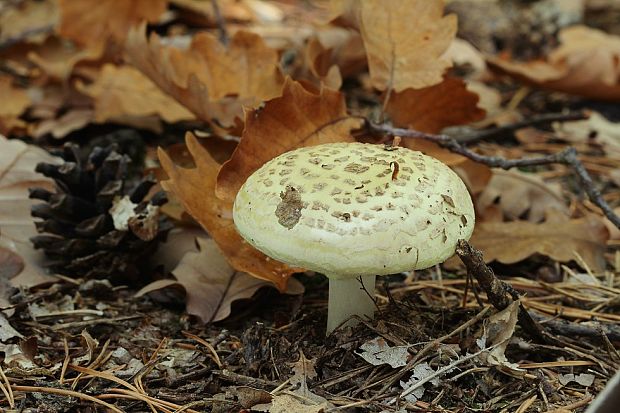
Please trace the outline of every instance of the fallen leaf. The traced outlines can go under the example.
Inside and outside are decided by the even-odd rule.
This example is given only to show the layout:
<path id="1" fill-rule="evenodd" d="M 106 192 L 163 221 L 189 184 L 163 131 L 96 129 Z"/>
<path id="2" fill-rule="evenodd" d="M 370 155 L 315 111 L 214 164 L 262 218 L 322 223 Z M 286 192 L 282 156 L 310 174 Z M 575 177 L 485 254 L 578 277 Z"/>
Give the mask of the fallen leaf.
<path id="1" fill-rule="evenodd" d="M 252 410 L 273 413 L 289 413 L 293 412 L 298 413 L 323 413 L 329 406 L 326 402 L 318 405 L 313 404 L 289 394 L 280 394 L 272 397 L 272 403 L 266 404 L 253 405 Z"/>
<path id="2" fill-rule="evenodd" d="M 413 128 L 419 131 L 430 133 L 437 133 L 447 126 L 468 124 L 483 119 L 486 112 L 476 106 L 479 99 L 477 94 L 468 90 L 467 85 L 462 79 L 448 77 L 438 84 L 420 89 L 407 89 L 399 93 L 392 93 L 386 107 L 387 114 L 391 117 L 394 124 L 398 126 Z"/>
<path id="3" fill-rule="evenodd" d="M 255 277 L 273 282 L 281 292 L 286 290 L 287 281 L 293 273 L 299 270 L 274 260 L 268 257 L 245 242 L 237 232 L 232 219 L 232 210 L 233 202 L 220 200 L 215 195 L 215 189 L 216 179 L 220 166 L 192 134 L 188 133 L 186 137 L 187 147 L 195 162 L 196 168 L 182 168 L 174 164 L 168 155 L 161 148 L 158 153 L 161 164 L 169 179 L 161 182 L 162 187 L 167 191 L 173 192 L 183 205 L 187 212 L 203 226 L 218 245 L 227 258 L 233 268 L 241 272 L 246 272 Z"/>
<path id="4" fill-rule="evenodd" d="M 322 80 L 327 87 L 338 90 L 343 79 L 359 73 L 367 67 L 366 55 L 361 37 L 356 31 L 338 27 L 330 26 L 324 29 L 318 30 L 307 42 L 306 51 L 307 65 L 314 76 Z"/>
<path id="5" fill-rule="evenodd" d="M 510 305 L 503 310 L 490 316 L 485 322 L 482 334 L 476 341 L 477 345 L 482 350 L 489 347 L 489 351 L 483 352 L 479 357 L 485 364 L 492 366 L 503 366 L 513 370 L 520 370 L 517 364 L 509 362 L 505 355 L 505 351 L 511 338 L 514 333 L 518 319 L 518 315 L 520 307 L 520 301 L 513 301 Z"/>
<path id="6" fill-rule="evenodd" d="M 18 256 L 23 260 L 24 266 L 22 271 L 10 279 L 11 285 L 15 287 L 30 287 L 56 280 L 56 278 L 48 275 L 42 265 L 44 258 L 42 253 L 35 251 L 30 242 L 30 237 L 37 234 L 30 212 L 33 201 L 29 199 L 28 188 L 37 187 L 53 190 L 53 181 L 35 172 L 35 167 L 38 162 L 58 163 L 58 159 L 50 155 L 42 149 L 32 145 L 28 145 L 18 140 L 9 140 L 4 137 L 0 136 L 0 190 L 0 248 L 5 249 Z"/>
<path id="7" fill-rule="evenodd" d="M 0 43 L 9 45 L 17 39 L 21 41 L 33 42 L 37 43 L 43 41 L 53 29 L 58 20 L 58 11 L 54 0 L 42 0 L 40 1 L 3 2 L 0 12 Z"/>
<path id="8" fill-rule="evenodd" d="M 263 164 L 281 154 L 296 148 L 334 142 L 354 142 L 350 130 L 361 127 L 362 119 L 348 116 L 344 97 L 341 93 L 323 88 L 320 93 L 313 93 L 305 89 L 300 83 L 287 79 L 281 96 L 265 103 L 264 107 L 259 110 L 248 111 L 246 115 L 245 126 L 241 140 L 230 160 L 224 163 L 218 175 L 216 191 L 217 196 L 226 201 L 233 202 L 238 191 L 248 177 Z"/>
<path id="9" fill-rule="evenodd" d="M 102 67 L 101 72 L 94 83 L 89 85 L 77 85 L 79 90 L 94 99 L 95 121 L 102 123 L 118 120 L 128 117 L 140 117 L 156 115 L 168 123 L 173 123 L 181 121 L 194 119 L 194 115 L 168 95 L 163 92 L 148 78 L 138 70 L 130 66 L 118 66 L 107 64 Z"/>
<path id="10" fill-rule="evenodd" d="M 361 345 L 360 348 L 361 352 L 357 352 L 355 353 L 369 363 L 376 366 L 384 364 L 388 364 L 393 368 L 401 367 L 406 365 L 408 360 L 408 346 L 400 346 L 392 347 L 381 337 L 376 337 L 376 338 L 368 341 Z"/>
<path id="11" fill-rule="evenodd" d="M 332 49 L 328 49 L 323 46 L 317 38 L 311 38 L 308 42 L 306 50 L 306 58 L 307 58 L 310 71 L 315 77 L 321 81 L 321 86 L 325 86 L 334 90 L 339 90 L 342 85 L 342 75 L 338 66 L 332 63 L 331 54 L 332 56 Z"/>
<path id="12" fill-rule="evenodd" d="M 130 27 L 144 21 L 155 22 L 167 8 L 168 0 L 125 0 L 121 1 L 115 0 L 58 0 L 60 12 L 60 24 L 58 30 L 61 36 L 82 45 L 93 46 L 98 46 L 110 40 L 114 41 L 118 44 L 122 44 Z"/>
<path id="13" fill-rule="evenodd" d="M 0 345 L 0 351 L 4 352 L 4 358 L 3 362 L 6 366 L 11 367 L 16 367 L 25 371 L 30 370 L 37 368 L 37 364 L 33 363 L 33 359 L 30 358 L 26 355 L 18 344 L 8 344 L 4 345 Z"/>
<path id="14" fill-rule="evenodd" d="M 27 53 L 28 60 L 37 66 L 48 76 L 53 79 L 65 82 L 74 72 L 75 66 L 82 62 L 92 62 L 101 58 L 104 52 L 103 45 L 95 46 L 88 48 L 82 48 L 74 44 L 56 36 L 52 36 L 41 45 L 35 49 Z"/>
<path id="15" fill-rule="evenodd" d="M 445 70 L 451 66 L 451 61 L 440 57 L 449 47 L 457 31 L 457 20 L 455 15 L 443 16 L 444 0 L 395 0 L 387 2 L 376 0 L 369 0 L 361 2 L 344 2 L 343 12 L 355 16 L 356 25 L 362 36 L 367 54 L 371 83 L 378 90 L 393 90 L 400 93 L 408 88 L 420 89 L 440 83 Z"/>
<path id="16" fill-rule="evenodd" d="M 454 38 L 446 52 L 441 56 L 444 58 L 452 61 L 454 65 L 464 68 L 468 72 L 467 77 L 469 79 L 478 79 L 482 77 L 487 70 L 486 62 L 482 53 L 468 41 L 460 38 Z"/>
<path id="17" fill-rule="evenodd" d="M 249 22 L 253 20 L 253 14 L 245 2 L 241 2 L 234 0 L 218 0 L 218 5 L 220 13 L 224 21 L 233 20 L 237 22 Z M 201 15 L 206 18 L 206 23 L 213 25 L 217 24 L 217 17 L 211 1 L 197 0 L 170 0 L 171 3 L 178 7 Z"/>
<path id="18" fill-rule="evenodd" d="M 0 313 L 0 342 L 4 343 L 16 337 L 23 338 L 23 335 L 16 330 L 12 327 L 4 314 Z"/>
<path id="19" fill-rule="evenodd" d="M 235 126 L 235 120 L 242 117 L 242 106 L 256 107 L 264 101 L 280 95 L 283 79 L 279 68 L 277 51 L 269 49 L 259 35 L 243 31 L 237 31 L 227 47 L 220 43 L 214 35 L 204 32 L 196 33 L 187 49 L 164 45 L 161 38 L 153 33 L 147 41 L 145 34 L 146 27 L 143 25 L 129 32 L 126 45 L 128 60 L 163 90 L 196 115 L 199 119 L 226 127 Z"/>
<path id="20" fill-rule="evenodd" d="M 588 387 L 592 385 L 594 381 L 595 377 L 593 374 L 586 373 L 578 374 L 568 373 L 570 374 L 558 374 L 558 380 L 561 385 L 565 386 L 571 382 L 575 382 L 581 385 L 581 386 Z"/>
<path id="21" fill-rule="evenodd" d="M 241 299 L 251 298 L 258 289 L 271 285 L 271 283 L 235 270 L 222 254 L 214 240 L 203 238 L 196 238 L 198 250 L 186 253 L 172 273 L 176 280 L 160 280 L 145 286 L 135 296 L 140 296 L 159 289 L 176 286 L 182 287 L 186 293 L 186 308 L 188 313 L 197 316 L 205 323 L 219 321 L 227 318 L 230 314 L 232 302 Z M 300 294 L 303 288 L 297 281 L 289 282 L 289 291 L 293 294 Z"/>
<path id="22" fill-rule="evenodd" d="M 468 91 L 477 95 L 478 97 L 478 101 L 476 106 L 485 112 L 485 117 L 474 124 L 478 127 L 483 127 L 495 123 L 500 123 L 501 117 L 507 110 L 502 108 L 502 98 L 500 92 L 495 88 L 488 86 L 482 82 L 474 80 L 467 80 L 466 85 Z"/>
<path id="23" fill-rule="evenodd" d="M 576 259 L 575 253 L 579 254 L 591 269 L 598 272 L 604 270 L 605 264 L 604 252 L 609 234 L 602 219 L 594 215 L 588 215 L 582 218 L 570 219 L 557 212 L 550 210 L 546 221 L 542 223 L 534 223 L 526 221 L 500 222 L 485 222 L 477 223 L 471 241 L 474 246 L 482 251 L 486 262 L 497 261 L 507 264 L 518 262 L 536 253 L 544 255 L 561 262 L 567 262 Z"/>
<path id="24" fill-rule="evenodd" d="M 487 208 L 499 206 L 506 220 L 526 219 L 531 222 L 539 222 L 543 220 L 547 210 L 554 209 L 567 214 L 568 208 L 562 196 L 561 185 L 556 183 L 547 183 L 536 174 L 517 171 L 507 171 L 499 169 L 493 169 L 493 175 L 487 186 L 476 199 L 476 208 L 478 215 L 484 218 L 486 214 Z"/>
<path id="25" fill-rule="evenodd" d="M 57 139 L 63 138 L 72 132 L 81 129 L 87 125 L 94 121 L 94 111 L 91 109 L 86 109 L 74 108 L 69 110 L 57 118 L 43 120 L 36 126 L 32 132 L 33 138 L 40 138 L 48 134 Z"/>
<path id="26" fill-rule="evenodd" d="M 299 351 L 299 360 L 291 365 L 294 374 L 288 379 L 292 386 L 297 386 L 294 393 L 317 404 L 323 405 L 324 404 L 330 404 L 325 398 L 314 393 L 309 389 L 307 381 L 317 378 L 317 374 L 315 370 L 315 366 L 316 360 L 307 359 L 303 353 L 303 351 Z"/>
<path id="27" fill-rule="evenodd" d="M 431 376 L 435 371 L 427 362 L 423 362 L 414 366 L 414 369 L 410 377 L 407 381 L 400 381 L 400 387 L 406 390 L 419 382 Z M 422 385 L 404 397 L 406 400 L 412 403 L 416 403 L 424 394 L 426 388 Z M 434 378 L 430 380 L 431 385 L 437 386 L 440 384 L 438 378 Z"/>
<path id="28" fill-rule="evenodd" d="M 13 79 L 9 76 L 0 76 L 0 101 L 3 103 L 0 106 L 0 134 L 4 133 L 8 133 L 21 122 L 17 118 L 31 105 L 31 101 L 25 89 L 13 86 Z"/>
<path id="29" fill-rule="evenodd" d="M 595 143 L 600 145 L 607 154 L 616 157 L 620 157 L 620 123 L 612 122 L 608 120 L 598 112 L 591 112 L 588 119 L 576 121 L 558 122 L 553 123 L 553 128 L 557 137 L 573 143 Z"/>
<path id="30" fill-rule="evenodd" d="M 584 26 L 577 25 L 562 29 L 559 34 L 560 46 L 550 52 L 546 61 L 537 60 L 526 62 L 521 62 L 506 60 L 499 57 L 489 57 L 487 60 L 491 68 L 526 81 L 540 87 L 602 100 L 620 100 L 620 74 L 617 63 L 620 58 L 620 36 L 609 34 L 602 31 Z"/>
<path id="31" fill-rule="evenodd" d="M 462 80 L 455 78 L 446 78 L 442 83 L 422 89 L 408 89 L 401 93 L 392 93 L 385 111 L 391 116 L 394 126 L 414 129 L 426 133 L 438 133 L 447 126 L 469 123 L 485 118 L 485 111 L 477 107 L 478 97 L 475 93 L 468 90 L 466 85 Z M 486 186 L 492 175 L 490 168 L 485 165 L 475 162 L 441 147 L 433 142 L 427 140 L 406 138 L 401 141 L 401 145 L 410 149 L 422 152 L 441 161 L 454 169 L 465 182 L 472 193 L 477 194 Z"/>

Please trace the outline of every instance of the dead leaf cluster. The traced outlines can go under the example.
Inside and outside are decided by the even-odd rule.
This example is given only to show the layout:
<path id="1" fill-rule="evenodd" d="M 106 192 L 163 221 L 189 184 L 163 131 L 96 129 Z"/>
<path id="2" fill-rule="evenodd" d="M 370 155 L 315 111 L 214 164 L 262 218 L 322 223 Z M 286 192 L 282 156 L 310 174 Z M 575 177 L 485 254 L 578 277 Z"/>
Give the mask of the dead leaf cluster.
<path id="1" fill-rule="evenodd" d="M 60 138 L 91 123 L 115 123 L 159 132 L 168 124 L 182 123 L 209 127 L 210 133 L 186 136 L 188 153 L 182 161 L 159 151 L 162 169 L 156 171 L 173 199 L 167 210 L 179 218 L 181 207 L 205 229 L 215 243 L 194 253 L 214 258 L 219 249 L 232 268 L 210 273 L 213 285 L 245 273 L 259 280 L 243 294 L 247 295 L 268 280 L 284 292 L 295 269 L 272 260 L 245 243 L 235 230 L 230 213 L 236 192 L 249 175 L 268 160 L 290 149 L 330 142 L 361 140 L 377 142 L 363 130 L 365 119 L 375 116 L 367 107 L 351 102 L 351 90 L 339 91 L 345 81 L 358 82 L 364 96 L 396 126 L 437 134 L 447 127 L 468 124 L 483 126 L 505 123 L 516 112 L 502 105 L 500 93 L 480 82 L 488 76 L 481 56 L 472 46 L 456 39 L 456 16 L 444 14 L 443 1 L 383 2 L 330 2 L 326 10 L 298 4 L 221 1 L 217 12 L 211 2 L 192 0 L 127 1 L 117 8 L 114 1 L 42 1 L 6 9 L 0 14 L 7 23 L 0 34 L 1 54 L 14 76 L 0 76 L 0 95 L 8 104 L 0 108 L 0 133 Z M 514 264 L 537 253 L 562 262 L 582 261 L 595 271 L 603 270 L 607 232 L 601 219 L 586 209 L 568 208 L 573 199 L 556 184 L 533 173 L 493 170 L 424 140 L 406 139 L 400 144 L 432 155 L 453 167 L 464 179 L 475 198 L 479 221 L 473 240 L 488 260 Z M 560 33 L 561 45 L 549 55 L 547 66 L 553 67 L 555 79 L 577 85 L 571 78 L 598 79 L 611 88 L 615 81 L 612 64 L 616 50 L 613 36 L 574 26 Z M 566 122 L 556 126 L 557 136 L 569 142 L 583 142 L 585 133 L 597 132 L 593 142 L 614 157 L 617 144 L 613 124 L 594 115 L 588 121 Z M 182 262 L 174 273 L 177 278 L 148 287 L 183 285 L 190 303 L 219 301 L 211 288 L 194 288 L 195 277 L 206 273 Z M 190 312 L 207 321 L 221 319 L 230 306 L 189 306 Z M 606 45 L 595 53 L 603 73 L 583 75 L 595 43 Z M 232 154 L 225 151 L 215 161 L 218 143 L 232 135 L 240 138 Z M 470 79 L 461 79 L 447 72 L 452 63 L 476 68 Z M 492 65 L 500 66 L 498 58 L 487 58 Z M 147 30 L 147 22 L 161 30 Z M 79 19 L 88 10 L 89 19 Z M 196 24 L 201 30 L 187 29 Z M 583 87 L 594 90 L 586 81 Z"/>

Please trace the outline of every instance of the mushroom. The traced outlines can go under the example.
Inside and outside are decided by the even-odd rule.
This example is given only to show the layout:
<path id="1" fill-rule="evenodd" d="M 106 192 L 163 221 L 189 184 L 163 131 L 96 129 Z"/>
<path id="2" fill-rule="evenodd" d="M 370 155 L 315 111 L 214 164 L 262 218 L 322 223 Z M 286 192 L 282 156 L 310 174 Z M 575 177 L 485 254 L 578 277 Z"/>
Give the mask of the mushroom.
<path id="1" fill-rule="evenodd" d="M 266 163 L 249 177 L 237 194 L 232 215 L 237 229 L 246 241 L 270 257 L 292 265 L 322 273 L 329 278 L 328 334 L 353 315 L 373 317 L 374 312 L 374 293 L 375 277 L 415 269 L 427 268 L 442 262 L 454 253 L 457 241 L 471 237 L 475 219 L 472 201 L 465 185 L 455 172 L 438 160 L 407 148 L 359 143 L 332 143 L 301 148 L 283 154 Z"/>

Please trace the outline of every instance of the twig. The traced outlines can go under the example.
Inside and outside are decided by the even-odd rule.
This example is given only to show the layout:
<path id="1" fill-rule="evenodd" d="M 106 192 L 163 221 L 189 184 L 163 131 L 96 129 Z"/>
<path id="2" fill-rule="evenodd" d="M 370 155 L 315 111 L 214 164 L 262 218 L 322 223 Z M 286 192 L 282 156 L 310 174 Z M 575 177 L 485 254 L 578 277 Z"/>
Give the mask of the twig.
<path id="1" fill-rule="evenodd" d="M 506 308 L 515 300 L 519 298 L 518 292 L 511 286 L 497 278 L 491 268 L 485 264 L 482 253 L 474 248 L 466 240 L 459 240 L 457 243 L 456 252 L 459 257 L 466 267 L 468 274 L 474 277 L 486 293 L 489 300 L 494 307 L 501 311 Z M 530 315 L 524 307 L 520 305 L 518 317 L 519 323 L 528 334 L 540 342 L 547 343 L 556 341 L 549 334 L 545 334 L 543 329 Z"/>
<path id="2" fill-rule="evenodd" d="M 485 129 L 472 132 L 460 137 L 456 138 L 457 141 L 463 144 L 475 142 L 486 139 L 505 133 L 512 132 L 525 127 L 538 125 L 542 125 L 558 121 L 572 121 L 588 119 L 590 115 L 587 111 L 582 111 L 578 112 L 552 113 L 532 116 L 526 119 L 516 122 L 492 128 Z"/>
<path id="3" fill-rule="evenodd" d="M 559 152 L 548 155 L 529 158 L 507 159 L 502 157 L 481 155 L 469 149 L 450 136 L 438 134 L 430 134 L 411 129 L 397 128 L 387 124 L 376 124 L 366 120 L 366 126 L 373 132 L 393 135 L 402 137 L 423 139 L 434 142 L 450 151 L 461 155 L 476 162 L 506 170 L 518 167 L 534 166 L 554 164 L 562 164 L 571 167 L 577 176 L 581 186 L 593 203 L 598 206 L 609 220 L 620 229 L 620 218 L 603 198 L 599 190 L 595 187 L 594 182 L 581 162 L 577 157 L 577 150 L 573 147 L 569 147 Z"/>
<path id="4" fill-rule="evenodd" d="M 223 45 L 228 46 L 229 42 L 229 37 L 224 19 L 221 13 L 218 2 L 217 0 L 211 0 L 212 7 L 214 12 L 215 18 L 219 33 L 219 40 Z"/>
<path id="5" fill-rule="evenodd" d="M 537 321 L 556 334 L 568 337 L 573 337 L 577 336 L 597 338 L 603 336 L 610 340 L 617 342 L 620 342 L 620 329 L 618 326 L 611 324 L 596 323 L 596 325 L 585 325 L 581 323 L 576 323 L 561 319 L 549 319 L 530 310 L 530 315 Z"/>

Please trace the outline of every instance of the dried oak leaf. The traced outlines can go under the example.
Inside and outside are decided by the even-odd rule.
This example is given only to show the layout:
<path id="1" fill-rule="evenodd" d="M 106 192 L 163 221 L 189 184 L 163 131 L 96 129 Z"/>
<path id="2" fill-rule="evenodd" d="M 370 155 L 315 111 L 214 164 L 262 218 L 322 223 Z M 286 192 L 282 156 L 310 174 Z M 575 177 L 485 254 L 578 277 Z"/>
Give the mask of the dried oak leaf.
<path id="1" fill-rule="evenodd" d="M 242 118 L 243 106 L 256 107 L 264 101 L 280 95 L 284 78 L 280 72 L 277 52 L 267 46 L 259 35 L 243 31 L 236 32 L 227 47 L 221 44 L 216 37 L 209 33 L 203 32 L 196 34 L 187 48 L 164 44 L 159 36 L 153 33 L 147 41 L 145 34 L 145 25 L 130 31 L 126 45 L 128 60 L 163 90 L 196 115 L 201 120 L 225 127 L 234 126 L 236 120 Z"/>
<path id="2" fill-rule="evenodd" d="M 354 16 L 355 24 L 362 36 L 367 55 L 371 82 L 374 87 L 380 90 L 390 89 L 400 92 L 408 88 L 424 88 L 441 82 L 445 70 L 451 66 L 451 62 L 441 57 L 449 47 L 457 32 L 457 19 L 455 15 L 443 16 L 444 0 L 394 0 L 388 1 L 368 0 L 351 2 L 337 2 L 336 8 L 340 9 L 335 13 Z"/>
<path id="3" fill-rule="evenodd" d="M 94 99 L 95 121 L 102 123 L 109 121 L 118 121 L 128 117 L 142 117 L 156 115 L 168 123 L 194 119 L 193 114 L 160 89 L 148 78 L 138 70 L 130 66 L 116 66 L 112 64 L 105 64 L 94 84 L 77 86 L 79 90 Z"/>
<path id="4" fill-rule="evenodd" d="M 44 40 L 52 30 L 57 23 L 58 17 L 58 11 L 55 2 L 52 0 L 37 1 L 3 2 L 0 8 L 0 43 L 5 44 L 5 43 L 12 44 L 17 39 L 31 43 L 38 43 Z"/>
<path id="5" fill-rule="evenodd" d="M 216 194 L 222 199 L 233 202 L 236 194 L 247 178 L 263 164 L 281 154 L 296 148 L 334 142 L 354 142 L 350 131 L 361 126 L 361 119 L 348 116 L 344 96 L 339 92 L 324 88 L 317 94 L 305 89 L 300 83 L 287 79 L 283 88 L 282 96 L 266 102 L 261 110 L 251 110 L 246 113 L 245 126 L 241 140 L 230 159 L 223 164 L 217 178 Z"/>
<path id="6" fill-rule="evenodd" d="M 438 133 L 444 128 L 449 126 L 466 124 L 483 119 L 485 115 L 485 111 L 477 106 L 479 99 L 477 94 L 468 90 L 465 82 L 461 79 L 448 77 L 438 84 L 420 89 L 407 89 L 399 93 L 392 93 L 387 104 L 386 111 L 390 116 L 395 125 L 404 126 L 428 133 Z"/>
<path id="7" fill-rule="evenodd" d="M 342 79 L 362 72 L 367 66 L 367 60 L 361 36 L 358 32 L 340 27 L 329 26 L 318 30 L 307 42 L 305 53 L 308 67 L 313 76 L 321 80 L 327 87 L 338 90 L 342 83 Z"/>
<path id="8" fill-rule="evenodd" d="M 90 46 L 92 47 L 83 48 L 56 36 L 50 36 L 43 44 L 27 53 L 28 60 L 40 68 L 48 77 L 66 82 L 74 72 L 75 67 L 82 62 L 91 62 L 99 60 L 104 54 L 103 44 Z"/>
<path id="9" fill-rule="evenodd" d="M 602 271 L 605 267 L 605 261 L 604 254 L 609 233 L 602 219 L 594 215 L 590 215 L 576 219 L 569 219 L 557 211 L 550 210 L 547 215 L 547 220 L 542 223 L 534 223 L 526 221 L 500 222 L 482 222 L 477 224 L 470 242 L 482 251 L 486 262 L 497 261 L 507 264 L 518 262 L 536 253 L 544 255 L 561 262 L 566 262 L 577 259 L 575 253 L 579 254 L 593 271 Z"/>
<path id="10" fill-rule="evenodd" d="M 58 159 L 50 155 L 44 150 L 32 145 L 28 145 L 18 140 L 9 140 L 4 137 L 0 136 L 0 191 L 0 250 L 5 250 L 20 257 L 23 262 L 23 267 L 17 274 L 9 274 L 11 285 L 18 287 L 30 287 L 47 282 L 53 281 L 57 278 L 47 275 L 42 265 L 44 258 L 43 254 L 32 247 L 30 237 L 37 234 L 30 212 L 33 201 L 29 198 L 28 188 L 35 187 L 53 189 L 53 181 L 35 172 L 35 167 L 38 162 L 58 163 Z"/>
<path id="11" fill-rule="evenodd" d="M 543 221 L 547 210 L 552 209 L 567 213 L 568 209 L 562 195 L 561 185 L 554 183 L 548 183 L 535 174 L 516 171 L 507 171 L 499 169 L 492 169 L 493 175 L 487 186 L 476 199 L 476 211 L 481 217 L 486 218 L 488 208 L 499 207 L 506 219 L 510 221 L 525 218 L 532 223 Z"/>
<path id="12" fill-rule="evenodd" d="M 601 146 L 605 153 L 613 157 L 620 157 L 620 122 L 612 122 L 597 112 L 591 112 L 588 119 L 576 121 L 556 122 L 552 125 L 556 136 L 572 143 L 595 143 Z"/>
<path id="13" fill-rule="evenodd" d="M 186 137 L 187 147 L 194 160 L 196 168 L 183 168 L 175 165 L 163 149 L 158 150 L 159 159 L 169 179 L 161 182 L 162 187 L 167 191 L 172 192 L 180 201 L 187 212 L 203 226 L 214 240 L 227 258 L 231 266 L 238 271 L 246 272 L 255 277 L 273 282 L 280 291 L 285 291 L 288 280 L 293 273 L 299 270 L 288 266 L 272 259 L 263 254 L 246 243 L 236 231 L 232 217 L 232 211 L 233 201 L 225 201 L 218 199 L 215 195 L 215 189 L 216 179 L 220 166 L 192 134 L 188 133 Z"/>
<path id="14" fill-rule="evenodd" d="M 139 296 L 167 287 L 181 286 L 186 291 L 186 308 L 188 313 L 197 316 L 204 322 L 213 322 L 225 319 L 230 315 L 232 302 L 241 299 L 251 298 L 257 290 L 263 287 L 273 285 L 268 282 L 238 271 L 231 267 L 213 239 L 196 238 L 198 250 L 187 252 L 172 272 L 176 280 L 159 280 L 144 287 L 135 295 Z M 293 278 L 289 283 L 287 293 L 292 294 L 302 294 L 303 286 Z"/>
<path id="15" fill-rule="evenodd" d="M 538 60 L 526 62 L 520 62 L 502 59 L 501 57 L 490 57 L 486 60 L 492 68 L 543 88 L 579 95 L 595 99 L 610 100 L 620 100 L 620 66 L 617 62 L 620 58 L 620 36 L 608 34 L 596 29 L 578 25 L 562 29 L 559 34 L 560 46 L 549 54 L 546 61 Z"/>
<path id="16" fill-rule="evenodd" d="M 167 8 L 168 0 L 125 0 L 121 1 L 115 0 L 58 0 L 60 11 L 60 24 L 58 30 L 60 35 L 82 45 L 91 46 L 98 46 L 112 40 L 119 44 L 123 43 L 130 27 L 144 21 L 155 22 Z"/>
<path id="17" fill-rule="evenodd" d="M 456 78 L 446 78 L 442 83 L 421 89 L 408 89 L 400 93 L 392 92 L 385 111 L 390 115 L 395 126 L 409 128 L 428 133 L 439 133 L 444 127 L 469 123 L 483 119 L 486 112 L 477 106 L 478 100 L 477 94 L 468 90 L 465 82 Z M 401 141 L 402 146 L 422 152 L 437 159 L 454 168 L 465 181 L 472 193 L 477 194 L 484 189 L 491 177 L 491 169 L 485 165 L 477 163 L 443 148 L 432 142 L 421 139 L 410 139 L 406 138 Z"/>

